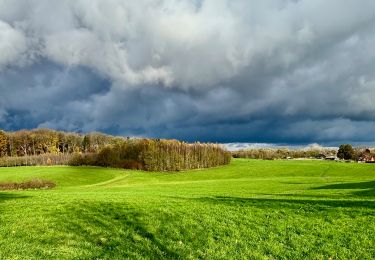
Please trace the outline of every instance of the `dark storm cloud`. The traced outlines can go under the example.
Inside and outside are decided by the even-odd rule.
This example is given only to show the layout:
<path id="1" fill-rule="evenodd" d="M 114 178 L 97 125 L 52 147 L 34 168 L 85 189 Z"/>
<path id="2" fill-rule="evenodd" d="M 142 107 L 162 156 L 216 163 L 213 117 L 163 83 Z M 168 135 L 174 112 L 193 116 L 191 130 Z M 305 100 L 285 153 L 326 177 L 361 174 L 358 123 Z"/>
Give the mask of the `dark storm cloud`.
<path id="1" fill-rule="evenodd" d="M 242 141 L 288 143 L 306 143 L 311 142 L 332 143 L 344 141 L 370 142 L 375 128 L 375 50 L 375 1 L 338 0 L 294 1 L 281 0 L 267 1 L 217 0 L 195 1 L 153 0 L 131 1 L 108 0 L 50 1 L 0 0 L 0 127 L 10 129 L 45 127 L 79 131 L 99 130 L 114 134 L 176 138 L 192 141 L 197 140 L 227 142 Z"/>
<path id="2" fill-rule="evenodd" d="M 48 62 L 42 62 L 26 68 L 8 69 L 2 72 L 0 79 L 0 101 L 3 112 L 0 116 L 0 121 L 3 128 L 8 129 L 33 128 L 52 120 L 58 120 L 63 117 L 66 113 L 72 113 L 71 120 L 65 127 L 74 130 L 80 130 L 83 126 L 81 121 L 77 119 L 75 113 L 79 113 L 85 103 L 97 95 L 102 95 L 110 90 L 110 83 L 96 75 L 86 68 L 78 67 L 70 69 Z"/>

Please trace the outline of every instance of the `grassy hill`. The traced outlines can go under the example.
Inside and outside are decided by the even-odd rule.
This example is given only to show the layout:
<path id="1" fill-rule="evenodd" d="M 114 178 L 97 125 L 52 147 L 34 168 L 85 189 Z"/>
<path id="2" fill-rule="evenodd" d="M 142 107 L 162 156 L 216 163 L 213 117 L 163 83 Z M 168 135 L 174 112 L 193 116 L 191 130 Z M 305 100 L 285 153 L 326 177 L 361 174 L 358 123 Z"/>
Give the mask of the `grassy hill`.
<path id="1" fill-rule="evenodd" d="M 239 258 L 244 256 L 260 258 L 350 258 L 371 259 L 375 258 L 375 165 L 316 161 L 266 161 L 235 159 L 230 165 L 216 168 L 176 173 L 157 173 L 90 167 L 25 167 L 0 169 L 0 182 L 29 180 L 35 178 L 54 181 L 58 186 L 51 190 L 37 190 L 0 192 L 0 258 L 118 258 L 122 257 L 145 258 Z"/>

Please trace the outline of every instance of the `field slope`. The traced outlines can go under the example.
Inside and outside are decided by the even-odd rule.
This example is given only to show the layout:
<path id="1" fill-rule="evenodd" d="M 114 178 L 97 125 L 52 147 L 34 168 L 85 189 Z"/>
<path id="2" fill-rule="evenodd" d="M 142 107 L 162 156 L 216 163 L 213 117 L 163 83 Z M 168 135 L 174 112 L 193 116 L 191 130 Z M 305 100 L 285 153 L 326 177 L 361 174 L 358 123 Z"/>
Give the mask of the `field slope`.
<path id="1" fill-rule="evenodd" d="M 211 169 L 176 173 L 156 173 L 89 167 L 25 167 L 0 169 L 0 182 L 29 180 L 35 178 L 53 180 L 58 186 L 51 190 L 37 190 L 0 192 L 0 259 L 51 258 L 61 259 L 72 258 L 204 258 L 241 258 L 245 257 L 264 258 L 330 258 L 375 259 L 375 165 L 313 161 L 266 161 L 235 159 L 230 165 Z"/>

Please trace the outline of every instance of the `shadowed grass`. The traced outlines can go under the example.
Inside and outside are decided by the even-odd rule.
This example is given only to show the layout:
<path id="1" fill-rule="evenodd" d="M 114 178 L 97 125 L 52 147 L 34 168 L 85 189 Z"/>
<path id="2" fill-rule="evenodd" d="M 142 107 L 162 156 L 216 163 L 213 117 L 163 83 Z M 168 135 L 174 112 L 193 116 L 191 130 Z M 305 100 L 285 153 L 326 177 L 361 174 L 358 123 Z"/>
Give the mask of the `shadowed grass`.
<path id="1" fill-rule="evenodd" d="M 0 203 L 6 201 L 6 200 L 19 199 L 26 198 L 29 196 L 15 194 L 13 193 L 7 193 L 1 192 L 0 195 Z"/>
<path id="2" fill-rule="evenodd" d="M 316 189 L 321 189 L 336 190 L 334 189 L 343 190 L 347 189 L 350 190 L 356 190 L 351 194 L 358 196 L 368 196 L 372 197 L 375 196 L 375 181 L 369 181 L 365 182 L 361 182 L 347 183 L 343 183 L 327 185 L 315 188 Z"/>

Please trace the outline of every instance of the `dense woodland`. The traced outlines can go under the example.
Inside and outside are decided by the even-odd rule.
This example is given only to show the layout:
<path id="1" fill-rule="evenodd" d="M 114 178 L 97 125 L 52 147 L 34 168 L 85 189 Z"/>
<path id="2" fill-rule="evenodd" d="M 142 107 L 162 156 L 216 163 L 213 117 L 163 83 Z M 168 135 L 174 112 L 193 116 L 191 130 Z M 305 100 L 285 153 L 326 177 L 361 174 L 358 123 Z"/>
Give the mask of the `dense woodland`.
<path id="1" fill-rule="evenodd" d="M 85 135 L 75 133 L 58 131 L 47 129 L 35 129 L 33 130 L 24 130 L 13 132 L 8 132 L 0 131 L 0 157 L 9 156 L 32 156 L 44 154 L 63 154 L 80 153 L 78 152 L 86 153 L 90 152 L 92 153 L 99 152 L 104 147 L 124 141 L 124 137 L 116 137 L 95 132 Z"/>
<path id="2" fill-rule="evenodd" d="M 116 137 L 99 133 L 92 133 L 84 135 L 47 129 L 36 129 L 34 130 L 24 130 L 13 132 L 8 132 L 0 131 L 0 166 L 54 165 L 88 165 L 146 170 L 151 171 L 175 171 L 213 167 L 230 163 L 231 154 L 217 144 L 187 143 L 174 140 L 146 139 Z"/>

